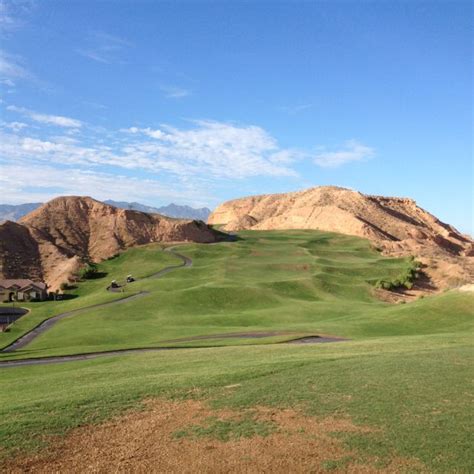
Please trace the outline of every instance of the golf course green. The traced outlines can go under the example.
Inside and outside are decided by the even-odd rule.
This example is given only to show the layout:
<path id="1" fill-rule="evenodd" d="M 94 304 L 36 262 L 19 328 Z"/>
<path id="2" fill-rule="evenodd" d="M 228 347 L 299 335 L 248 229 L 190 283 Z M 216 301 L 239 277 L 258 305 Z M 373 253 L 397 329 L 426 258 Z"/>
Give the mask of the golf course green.
<path id="1" fill-rule="evenodd" d="M 373 427 L 373 433 L 344 433 L 344 442 L 362 458 L 376 459 L 381 470 L 394 456 L 417 460 L 426 471 L 451 472 L 471 472 L 474 468 L 470 447 L 472 431 L 472 384 L 474 295 L 453 290 L 404 304 L 391 304 L 378 300 L 373 293 L 375 281 L 400 279 L 414 263 L 410 258 L 386 258 L 372 248 L 367 240 L 339 234 L 313 231 L 245 231 L 236 242 L 179 245 L 179 252 L 192 259 L 192 266 L 175 270 L 159 278 L 145 278 L 165 267 L 182 263 L 178 258 L 157 244 L 132 249 L 98 265 L 103 278 L 88 279 L 69 291 L 70 299 L 29 304 L 30 313 L 18 320 L 7 333 L 0 334 L 0 348 L 5 347 L 49 317 L 65 312 L 145 292 L 144 296 L 116 305 L 94 308 L 61 320 L 19 351 L 0 353 L 0 361 L 140 348 L 174 347 L 178 350 L 109 356 L 93 360 L 16 368 L 0 368 L 0 458 L 36 450 L 48 444 L 50 437 L 87 423 L 97 423 L 121 412 L 140 408 L 142 400 L 152 397 L 178 398 L 199 397 L 216 407 L 245 408 L 254 406 L 295 407 L 314 417 L 335 416 L 348 417 L 356 424 Z M 332 344 L 286 344 L 294 338 L 326 334 L 349 340 Z M 139 280 L 125 286 L 123 294 L 105 291 L 112 278 L 122 282 L 129 273 Z M 326 465 L 327 469 L 343 469 L 346 461 L 340 459 Z M 238 385 L 231 393 L 224 387 Z"/>

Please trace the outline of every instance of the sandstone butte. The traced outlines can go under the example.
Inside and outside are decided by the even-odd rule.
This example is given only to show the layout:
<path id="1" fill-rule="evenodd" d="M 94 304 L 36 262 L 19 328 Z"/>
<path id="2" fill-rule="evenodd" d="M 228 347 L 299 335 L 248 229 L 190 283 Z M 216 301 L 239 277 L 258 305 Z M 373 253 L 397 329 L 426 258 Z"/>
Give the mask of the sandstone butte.
<path id="1" fill-rule="evenodd" d="M 221 225 L 222 230 L 231 232 L 250 229 L 259 230 L 314 229 L 357 236 L 368 239 L 386 255 L 399 256 L 413 255 L 426 265 L 426 272 L 430 278 L 432 286 L 436 289 L 440 289 L 472 283 L 474 275 L 474 242 L 470 237 L 462 234 L 453 227 L 442 222 L 434 216 L 418 206 L 414 200 L 407 198 L 389 197 L 366 195 L 353 190 L 332 186 L 321 186 L 298 192 L 252 196 L 226 202 L 217 207 L 209 217 L 208 223 L 212 225 Z"/>
<path id="2" fill-rule="evenodd" d="M 126 248 L 153 242 L 191 242 L 210 243 L 222 239 L 222 234 L 199 221 L 169 218 L 158 214 L 150 214 L 137 211 L 119 209 L 87 197 L 68 196 L 54 199 L 24 217 L 17 223 L 8 221 L 0 225 L 0 278 L 27 278 L 46 281 L 53 291 L 86 261 L 99 262 L 115 255 Z"/>

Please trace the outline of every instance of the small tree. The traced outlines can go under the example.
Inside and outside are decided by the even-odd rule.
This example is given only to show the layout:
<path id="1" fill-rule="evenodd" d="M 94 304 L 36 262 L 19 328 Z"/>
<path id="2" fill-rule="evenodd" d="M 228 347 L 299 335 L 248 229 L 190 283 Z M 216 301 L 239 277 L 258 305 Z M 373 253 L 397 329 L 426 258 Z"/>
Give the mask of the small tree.
<path id="1" fill-rule="evenodd" d="M 88 279 L 93 278 L 98 272 L 97 264 L 88 262 L 84 267 L 80 269 L 79 274 L 80 278 L 83 279 Z"/>

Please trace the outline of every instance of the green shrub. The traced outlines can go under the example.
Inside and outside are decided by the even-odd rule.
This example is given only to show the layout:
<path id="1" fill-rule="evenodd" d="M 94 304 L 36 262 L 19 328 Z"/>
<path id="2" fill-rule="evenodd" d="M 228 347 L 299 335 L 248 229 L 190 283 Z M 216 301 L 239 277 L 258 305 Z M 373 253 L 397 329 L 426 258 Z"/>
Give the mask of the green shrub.
<path id="1" fill-rule="evenodd" d="M 92 278 L 97 275 L 98 271 L 97 265 L 93 263 L 88 262 L 84 267 L 79 270 L 79 277 L 82 279 L 88 279 Z"/>
<path id="2" fill-rule="evenodd" d="M 413 256 L 411 256 L 408 261 L 408 265 L 404 272 L 390 280 L 378 280 L 373 283 L 376 288 L 381 288 L 387 290 L 393 290 L 398 289 L 403 287 L 407 289 L 412 289 L 415 280 L 420 277 L 421 263 L 415 260 Z"/>
<path id="3" fill-rule="evenodd" d="M 379 280 L 375 283 L 375 287 L 384 289 L 389 290 L 393 289 L 395 287 L 393 282 L 391 281 L 383 280 Z"/>

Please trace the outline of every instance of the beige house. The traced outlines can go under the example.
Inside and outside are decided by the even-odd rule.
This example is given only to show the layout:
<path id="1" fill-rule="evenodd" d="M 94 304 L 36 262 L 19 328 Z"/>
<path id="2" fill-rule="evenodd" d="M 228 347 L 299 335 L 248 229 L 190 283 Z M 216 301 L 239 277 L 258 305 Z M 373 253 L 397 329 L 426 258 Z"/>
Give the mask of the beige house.
<path id="1" fill-rule="evenodd" d="M 34 282 L 28 279 L 7 279 L 3 280 L 0 280 L 0 302 L 22 301 L 41 300 L 46 300 L 48 295 L 47 290 L 47 285 L 43 282 Z"/>

